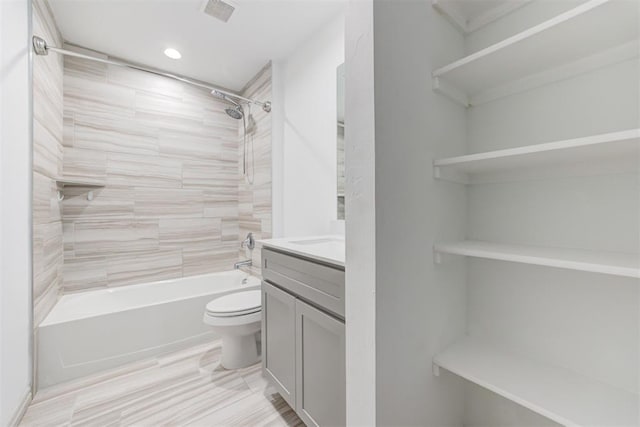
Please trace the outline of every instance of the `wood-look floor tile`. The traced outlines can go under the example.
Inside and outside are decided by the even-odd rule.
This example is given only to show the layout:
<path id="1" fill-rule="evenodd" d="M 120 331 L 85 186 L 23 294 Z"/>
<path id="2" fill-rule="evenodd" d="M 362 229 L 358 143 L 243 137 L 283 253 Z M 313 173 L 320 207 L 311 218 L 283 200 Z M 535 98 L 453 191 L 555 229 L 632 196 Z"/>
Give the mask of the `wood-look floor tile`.
<path id="1" fill-rule="evenodd" d="M 19 426 L 28 427 L 51 426 L 67 426 L 70 424 L 76 398 L 76 394 L 69 394 L 42 401 L 34 401 L 28 408 Z"/>
<path id="2" fill-rule="evenodd" d="M 63 396 L 67 396 L 88 390 L 92 387 L 101 384 L 108 384 L 116 379 L 130 375 L 146 375 L 149 370 L 159 365 L 156 359 L 146 359 L 141 361 L 130 363 L 120 367 L 108 370 L 92 375 L 49 387 L 38 391 L 33 400 L 32 404 L 36 404 L 58 398 Z"/>
<path id="3" fill-rule="evenodd" d="M 162 356 L 135 363 L 39 391 L 31 404 L 23 421 L 22 426 L 154 426 L 299 426 L 303 425 L 291 408 L 273 390 L 262 377 L 260 363 L 241 370 L 225 370 L 219 366 L 221 351 L 221 341 L 214 341 Z"/>
<path id="4" fill-rule="evenodd" d="M 270 385 L 266 378 L 264 377 L 261 364 L 256 364 L 247 368 L 240 369 L 237 371 L 247 385 L 253 392 L 258 393 L 265 393 L 270 387 Z"/>
<path id="5" fill-rule="evenodd" d="M 200 375 L 192 383 L 173 389 L 169 389 L 152 397 L 158 400 L 155 405 L 148 407 L 146 411 L 142 412 L 135 408 L 123 413 L 123 424 L 128 425 L 146 425 L 150 426 L 163 425 L 184 425 L 190 420 L 198 417 L 210 411 L 214 411 L 251 395 L 251 391 L 236 372 L 222 370 L 208 374 Z M 154 399 L 145 399 L 144 404 L 151 401 Z"/>
<path id="6" fill-rule="evenodd" d="M 304 425 L 284 400 L 278 394 L 265 396 L 254 393 L 246 398 L 237 401 L 221 409 L 217 409 L 211 410 L 199 418 L 190 421 L 186 425 L 195 427 L 216 426 L 233 427 L 231 426 L 243 427 L 250 426 L 254 427 L 265 426 L 304 426 Z"/>

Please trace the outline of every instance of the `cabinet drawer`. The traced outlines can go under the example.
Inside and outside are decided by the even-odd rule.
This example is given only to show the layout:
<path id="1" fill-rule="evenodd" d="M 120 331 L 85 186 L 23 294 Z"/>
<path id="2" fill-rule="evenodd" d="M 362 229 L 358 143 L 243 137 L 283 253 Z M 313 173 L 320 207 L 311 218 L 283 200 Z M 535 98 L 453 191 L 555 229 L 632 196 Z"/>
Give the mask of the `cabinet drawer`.
<path id="1" fill-rule="evenodd" d="M 286 289 L 300 297 L 337 315 L 344 319 L 344 292 L 345 274 L 343 270 L 323 265 L 267 249 L 262 249 L 262 275 L 265 280 Z"/>

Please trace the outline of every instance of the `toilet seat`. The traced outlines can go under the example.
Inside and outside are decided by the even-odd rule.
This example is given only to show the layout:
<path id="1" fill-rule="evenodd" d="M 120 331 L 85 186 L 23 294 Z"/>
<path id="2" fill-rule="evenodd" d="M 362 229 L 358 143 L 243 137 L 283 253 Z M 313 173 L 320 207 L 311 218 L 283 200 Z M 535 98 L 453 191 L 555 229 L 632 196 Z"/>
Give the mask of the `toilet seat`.
<path id="1" fill-rule="evenodd" d="M 205 314 L 210 317 L 232 317 L 243 316 L 260 312 L 261 310 L 261 290 L 245 291 L 237 292 L 219 297 L 209 302 L 206 307 Z"/>

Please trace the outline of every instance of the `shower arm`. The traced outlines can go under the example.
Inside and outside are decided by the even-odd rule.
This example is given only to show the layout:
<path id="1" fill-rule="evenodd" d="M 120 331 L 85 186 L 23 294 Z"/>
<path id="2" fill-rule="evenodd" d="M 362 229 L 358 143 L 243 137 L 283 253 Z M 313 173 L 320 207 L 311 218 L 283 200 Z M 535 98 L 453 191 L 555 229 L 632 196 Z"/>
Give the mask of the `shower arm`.
<path id="1" fill-rule="evenodd" d="M 258 105 L 266 112 L 271 112 L 271 102 L 267 101 L 263 102 L 241 96 L 235 93 L 210 85 L 206 84 L 180 76 L 153 69 L 127 62 L 100 58 L 48 45 L 46 41 L 42 38 L 37 36 L 33 36 L 32 40 L 34 51 L 37 55 L 48 55 L 49 51 L 64 55 L 98 62 L 117 66 L 129 68 L 149 73 L 177 80 L 191 85 L 207 89 L 211 92 L 217 92 L 239 100 Z"/>

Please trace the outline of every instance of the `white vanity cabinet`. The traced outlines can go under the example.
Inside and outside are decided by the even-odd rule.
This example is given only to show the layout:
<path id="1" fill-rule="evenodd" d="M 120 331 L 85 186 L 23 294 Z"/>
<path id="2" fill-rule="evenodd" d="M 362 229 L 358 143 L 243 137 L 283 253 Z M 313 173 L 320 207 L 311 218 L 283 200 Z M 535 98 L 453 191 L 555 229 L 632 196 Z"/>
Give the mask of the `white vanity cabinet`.
<path id="1" fill-rule="evenodd" d="M 339 267 L 320 263 L 316 261 L 264 248 L 262 252 L 263 296 L 263 311 L 262 340 L 263 370 L 267 378 L 304 422 L 310 426 L 337 426 L 346 424 L 345 343 L 344 302 L 344 270 Z"/>

